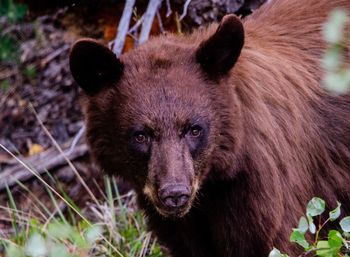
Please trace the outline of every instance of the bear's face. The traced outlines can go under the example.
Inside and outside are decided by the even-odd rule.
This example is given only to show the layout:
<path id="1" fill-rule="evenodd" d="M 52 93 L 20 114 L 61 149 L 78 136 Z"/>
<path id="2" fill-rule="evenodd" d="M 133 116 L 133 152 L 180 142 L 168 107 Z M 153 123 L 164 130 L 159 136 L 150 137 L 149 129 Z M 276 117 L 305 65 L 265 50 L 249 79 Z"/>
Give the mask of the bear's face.
<path id="1" fill-rule="evenodd" d="M 226 38 L 222 39 L 220 29 L 224 31 L 241 29 L 241 23 L 233 16 L 229 16 L 221 25 L 216 33 L 199 47 L 159 40 L 151 42 L 140 48 L 117 59 L 111 51 L 92 40 L 82 40 L 77 42 L 71 51 L 70 63 L 73 76 L 86 93 L 84 101 L 87 124 L 87 138 L 93 155 L 102 169 L 111 174 L 116 174 L 132 183 L 138 191 L 144 195 L 161 215 L 168 217 L 182 217 L 189 211 L 201 184 L 209 171 L 212 153 L 216 145 L 216 138 L 219 133 L 220 122 L 217 118 L 212 88 L 216 86 L 215 81 L 232 67 L 239 54 L 228 49 L 224 56 L 220 56 L 221 51 L 227 46 Z M 219 52 L 215 50 L 222 40 L 224 43 Z M 216 62 L 220 62 L 222 69 L 218 69 Z M 244 42 L 239 42 L 239 52 Z M 211 56 L 212 52 L 217 56 Z"/>

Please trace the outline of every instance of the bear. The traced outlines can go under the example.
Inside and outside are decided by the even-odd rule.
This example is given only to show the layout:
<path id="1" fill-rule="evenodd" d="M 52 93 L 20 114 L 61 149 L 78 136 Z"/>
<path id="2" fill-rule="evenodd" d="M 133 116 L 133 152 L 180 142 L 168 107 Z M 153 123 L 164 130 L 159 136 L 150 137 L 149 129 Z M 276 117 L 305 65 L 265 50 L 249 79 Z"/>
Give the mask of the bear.
<path id="1" fill-rule="evenodd" d="M 315 196 L 321 197 L 333 208 L 338 200 L 342 204 L 343 212 L 350 214 L 350 94 L 338 96 L 323 90 L 320 59 L 327 49 L 322 37 L 323 25 L 332 9 L 340 7 L 350 12 L 350 0 L 272 0 L 243 20 L 230 13 L 220 22 L 184 35 L 169 34 L 151 38 L 147 43 L 117 58 L 113 52 L 93 39 L 82 39 L 76 42 L 70 52 L 70 67 L 72 75 L 82 90 L 81 98 L 86 121 L 86 138 L 94 159 L 104 172 L 120 177 L 131 184 L 136 193 L 139 206 L 145 213 L 149 230 L 153 232 L 172 257 L 267 257 L 273 246 L 293 256 L 299 255 L 303 250 L 289 243 L 291 228 L 296 227 L 308 201 Z"/>

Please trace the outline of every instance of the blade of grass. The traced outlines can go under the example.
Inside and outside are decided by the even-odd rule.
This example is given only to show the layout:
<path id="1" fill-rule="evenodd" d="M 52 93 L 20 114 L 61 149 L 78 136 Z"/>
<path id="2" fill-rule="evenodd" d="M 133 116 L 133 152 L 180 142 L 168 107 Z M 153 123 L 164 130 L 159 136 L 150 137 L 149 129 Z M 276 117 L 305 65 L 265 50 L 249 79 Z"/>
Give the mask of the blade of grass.
<path id="1" fill-rule="evenodd" d="M 89 188 L 71 161 L 69 160 L 64 152 L 57 142 L 53 137 L 41 120 L 36 111 L 34 107 L 31 103 L 29 103 L 29 107 L 34 114 L 40 125 L 48 137 L 49 137 L 53 144 L 59 152 L 65 159 L 66 161 L 77 177 L 79 181 L 83 186 L 87 192 L 90 196 L 93 201 L 97 204 L 98 204 L 98 201 L 95 196 Z"/>
<path id="2" fill-rule="evenodd" d="M 8 186 L 6 184 L 6 188 L 7 194 L 9 198 L 10 211 L 10 216 L 12 220 L 11 223 L 13 228 L 15 232 L 15 237 L 18 238 L 19 232 L 17 220 L 16 215 L 14 213 L 11 209 L 12 209 L 17 211 L 17 208 L 12 194 Z"/>

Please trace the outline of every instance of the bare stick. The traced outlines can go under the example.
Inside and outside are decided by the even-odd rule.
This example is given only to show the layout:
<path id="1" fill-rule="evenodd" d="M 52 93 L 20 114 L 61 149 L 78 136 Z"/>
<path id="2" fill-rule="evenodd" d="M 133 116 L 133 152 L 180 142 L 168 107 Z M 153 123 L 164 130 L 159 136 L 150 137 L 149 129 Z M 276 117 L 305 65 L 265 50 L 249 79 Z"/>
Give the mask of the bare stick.
<path id="1" fill-rule="evenodd" d="M 160 31 L 163 35 L 165 32 L 165 31 L 162 20 L 161 16 L 158 10 L 157 13 L 157 18 L 159 26 Z"/>
<path id="2" fill-rule="evenodd" d="M 166 4 L 167 10 L 166 17 L 169 17 L 172 13 L 171 5 L 170 0 L 166 0 Z"/>
<path id="3" fill-rule="evenodd" d="M 119 57 L 121 54 L 124 47 L 125 42 L 127 34 L 129 29 L 130 21 L 135 3 L 135 0 L 126 0 L 126 2 L 122 16 L 118 26 L 117 33 L 117 35 L 114 41 L 113 52 Z"/>
<path id="4" fill-rule="evenodd" d="M 163 0 L 150 0 L 146 11 L 144 15 L 144 22 L 143 22 L 139 40 L 139 44 L 143 44 L 144 43 L 148 40 L 152 25 L 154 18 L 162 1 Z"/>
<path id="5" fill-rule="evenodd" d="M 74 150 L 74 149 L 79 141 L 80 139 L 83 135 L 85 131 L 85 125 L 83 125 L 75 136 L 68 151 L 67 150 L 66 155 L 70 155 Z"/>
<path id="6" fill-rule="evenodd" d="M 181 15 L 179 19 L 180 21 L 187 15 L 188 7 L 191 1 L 192 0 L 186 0 L 185 4 L 184 5 L 183 13 Z"/>
<path id="7" fill-rule="evenodd" d="M 144 19 L 144 16 L 143 16 L 139 19 L 138 19 L 136 23 L 132 26 L 128 32 L 129 33 L 131 34 L 138 30 L 139 27 L 141 26 Z"/>

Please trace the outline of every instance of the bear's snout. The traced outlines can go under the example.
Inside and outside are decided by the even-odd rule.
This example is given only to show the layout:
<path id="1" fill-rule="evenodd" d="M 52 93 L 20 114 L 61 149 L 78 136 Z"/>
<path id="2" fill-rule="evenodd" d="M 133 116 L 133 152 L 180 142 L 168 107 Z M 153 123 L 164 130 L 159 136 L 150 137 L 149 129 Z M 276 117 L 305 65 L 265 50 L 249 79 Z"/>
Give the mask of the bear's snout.
<path id="1" fill-rule="evenodd" d="M 172 185 L 167 185 L 160 189 L 158 193 L 159 198 L 164 206 L 169 209 L 176 210 L 186 206 L 189 201 L 191 192 L 188 186 L 181 184 L 170 184 Z"/>

